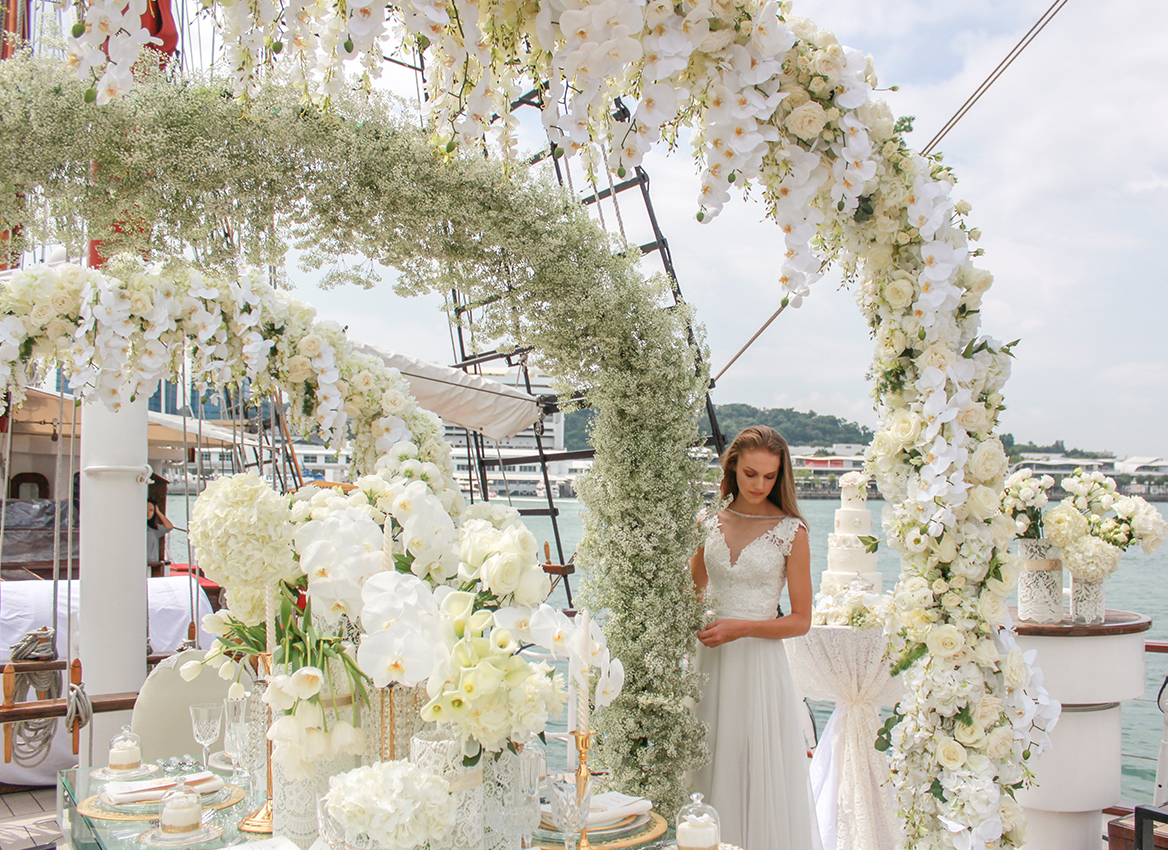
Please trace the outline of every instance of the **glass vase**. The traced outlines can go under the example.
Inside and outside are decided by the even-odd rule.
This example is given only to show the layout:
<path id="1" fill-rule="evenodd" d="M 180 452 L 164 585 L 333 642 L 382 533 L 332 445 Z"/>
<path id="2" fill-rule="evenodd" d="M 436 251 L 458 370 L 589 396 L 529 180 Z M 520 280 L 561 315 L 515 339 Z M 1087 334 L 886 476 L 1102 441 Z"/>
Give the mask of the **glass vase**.
<path id="1" fill-rule="evenodd" d="M 546 771 L 546 755 L 541 745 L 533 741 L 522 746 L 517 754 L 505 749 L 497 755 L 485 753 L 483 760 L 484 817 L 486 850 L 520 850 L 527 845 L 541 819 L 540 796 L 542 777 Z"/>
<path id="2" fill-rule="evenodd" d="M 1021 561 L 1021 570 L 1018 583 L 1018 615 L 1020 621 L 1042 624 L 1052 624 L 1062 622 L 1064 616 L 1061 560 L 1057 556 L 1057 549 L 1045 538 L 1019 540 L 1019 553 Z"/>
<path id="3" fill-rule="evenodd" d="M 467 768 L 462 765 L 462 743 L 449 727 L 440 727 L 419 732 L 410 739 L 410 761 L 417 766 L 434 772 L 449 781 L 456 804 L 456 818 L 452 830 L 445 839 L 430 842 L 429 850 L 485 850 L 484 800 L 483 771 L 481 767 Z"/>
<path id="4" fill-rule="evenodd" d="M 1104 585 L 1106 579 L 1086 580 L 1072 576 L 1071 587 L 1070 618 L 1072 622 L 1076 624 L 1098 625 L 1104 622 L 1106 613 Z"/>

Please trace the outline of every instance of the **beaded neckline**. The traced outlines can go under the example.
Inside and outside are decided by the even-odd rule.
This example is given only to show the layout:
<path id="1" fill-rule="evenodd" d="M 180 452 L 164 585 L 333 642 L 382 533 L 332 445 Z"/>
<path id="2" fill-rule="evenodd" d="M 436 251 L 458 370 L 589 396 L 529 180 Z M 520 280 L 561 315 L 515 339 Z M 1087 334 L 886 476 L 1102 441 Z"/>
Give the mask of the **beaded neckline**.
<path id="1" fill-rule="evenodd" d="M 723 510 L 736 516 L 744 518 L 755 518 L 778 519 L 786 518 L 784 515 L 760 515 L 748 514 L 737 511 L 728 507 Z"/>

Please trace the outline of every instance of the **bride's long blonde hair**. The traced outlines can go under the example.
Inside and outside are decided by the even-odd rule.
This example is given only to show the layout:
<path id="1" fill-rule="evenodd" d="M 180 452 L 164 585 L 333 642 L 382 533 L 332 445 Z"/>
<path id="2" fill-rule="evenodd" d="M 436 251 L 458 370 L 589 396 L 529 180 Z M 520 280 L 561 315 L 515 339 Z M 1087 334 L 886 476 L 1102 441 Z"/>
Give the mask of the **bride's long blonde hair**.
<path id="1" fill-rule="evenodd" d="M 737 464 L 742 451 L 764 450 L 778 457 L 780 461 L 777 479 L 767 498 L 784 513 L 806 523 L 798 507 L 795 483 L 788 443 L 776 430 L 764 425 L 746 427 L 737 436 L 722 458 L 723 475 L 720 488 L 722 498 L 736 498 L 739 494 L 737 479 Z"/>

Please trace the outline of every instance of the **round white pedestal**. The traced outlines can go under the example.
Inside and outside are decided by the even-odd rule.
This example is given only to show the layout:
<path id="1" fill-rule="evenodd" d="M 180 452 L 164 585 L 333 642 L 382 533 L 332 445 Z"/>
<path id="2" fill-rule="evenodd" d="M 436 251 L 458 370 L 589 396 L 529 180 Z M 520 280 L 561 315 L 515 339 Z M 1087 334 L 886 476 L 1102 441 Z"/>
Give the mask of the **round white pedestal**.
<path id="1" fill-rule="evenodd" d="M 1051 736 L 1051 746 L 1035 763 L 1036 787 L 1019 792 L 1017 799 L 1026 811 L 1028 822 L 1026 850 L 1098 850 L 1100 844 L 1100 810 L 1120 800 L 1121 764 L 1121 702 L 1144 694 L 1144 634 L 1150 627 L 1150 618 L 1130 612 L 1108 611 L 1105 623 L 1093 626 L 1065 624 L 1050 625 L 1018 624 L 1018 642 L 1023 650 L 1037 649 L 1036 666 L 1041 669 L 1049 695 L 1063 704 L 1063 712 Z"/>

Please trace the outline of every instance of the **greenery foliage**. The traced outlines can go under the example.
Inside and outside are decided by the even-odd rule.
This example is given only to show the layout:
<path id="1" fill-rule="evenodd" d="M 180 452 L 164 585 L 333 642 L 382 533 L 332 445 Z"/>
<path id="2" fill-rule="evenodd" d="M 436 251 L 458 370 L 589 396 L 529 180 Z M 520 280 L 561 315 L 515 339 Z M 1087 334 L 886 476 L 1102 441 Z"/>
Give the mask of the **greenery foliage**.
<path id="1" fill-rule="evenodd" d="M 694 542 L 700 462 L 690 455 L 708 379 L 686 330 L 692 318 L 686 306 L 663 311 L 669 291 L 662 276 L 645 281 L 620 246 L 598 229 L 575 199 L 558 187 L 475 156 L 449 156 L 437 151 L 395 103 L 383 95 L 337 94 L 327 117 L 302 104 L 292 87 L 269 81 L 256 89 L 246 118 L 220 84 L 142 79 L 130 95 L 101 107 L 84 103 L 82 84 L 59 64 L 23 55 L 0 64 L 0 158 L 11 165 L 0 191 L 0 223 L 22 226 L 21 240 L 65 243 L 78 255 L 86 238 L 102 238 L 106 253 L 132 249 L 156 257 L 186 253 L 204 268 L 236 269 L 239 264 L 280 266 L 292 245 L 305 252 L 311 265 L 330 265 L 327 283 L 376 283 L 372 267 L 344 268 L 336 258 L 348 256 L 380 261 L 400 269 L 399 293 L 458 290 L 464 302 L 481 308 L 476 318 L 476 339 L 535 346 L 538 367 L 555 379 L 564 396 L 585 389 L 596 414 L 592 435 L 597 460 L 580 492 L 588 508 L 578 562 L 593 575 L 584 595 L 591 607 L 606 610 L 609 649 L 627 665 L 625 690 L 601 720 L 600 753 L 618 787 L 647 795 L 665 812 L 685 801 L 682 772 L 702 764 L 705 738 L 685 699 L 697 695 L 696 675 L 683 667 L 700 615 L 686 565 Z"/>

